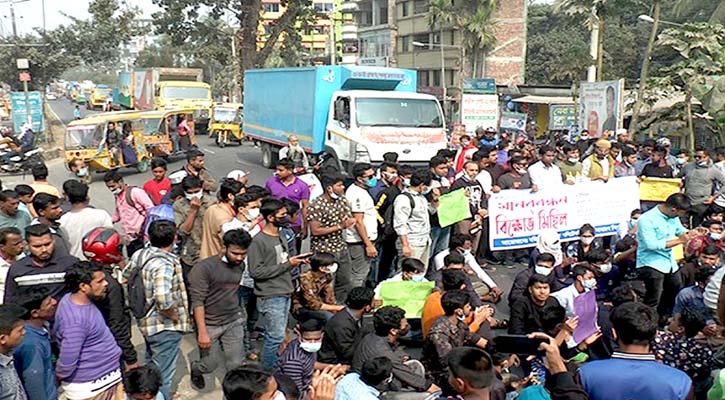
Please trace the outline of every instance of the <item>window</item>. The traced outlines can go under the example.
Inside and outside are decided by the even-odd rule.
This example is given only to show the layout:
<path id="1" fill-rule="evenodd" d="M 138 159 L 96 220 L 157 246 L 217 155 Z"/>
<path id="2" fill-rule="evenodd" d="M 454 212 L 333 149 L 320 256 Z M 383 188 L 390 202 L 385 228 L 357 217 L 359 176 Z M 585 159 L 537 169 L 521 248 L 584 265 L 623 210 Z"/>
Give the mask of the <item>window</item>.
<path id="1" fill-rule="evenodd" d="M 428 45 L 429 41 L 429 34 L 427 33 L 420 33 L 422 34 L 417 34 L 413 35 L 413 42 L 420 43 L 422 43 Z M 418 47 L 418 49 L 428 49 L 429 47 L 427 46 L 425 47 Z"/>
<path id="2" fill-rule="evenodd" d="M 429 10 L 429 0 L 414 0 L 414 14 L 420 14 L 427 13 Z"/>
<path id="3" fill-rule="evenodd" d="M 379 19 L 378 23 L 379 25 L 383 25 L 388 23 L 388 9 L 386 4 L 385 6 L 381 6 L 379 10 Z"/>
<path id="4" fill-rule="evenodd" d="M 278 3 L 265 3 L 264 6 L 264 12 L 267 13 L 278 13 L 280 10 L 280 4 Z"/>
<path id="5" fill-rule="evenodd" d="M 429 71 L 425 70 L 421 70 L 419 71 L 418 72 L 418 86 L 423 87 L 431 86 L 429 84 Z"/>
<path id="6" fill-rule="evenodd" d="M 333 3 L 313 3 L 313 7 L 314 11 L 320 13 L 329 12 L 333 11 L 334 5 Z"/>
<path id="7" fill-rule="evenodd" d="M 439 32 L 433 32 L 431 35 L 431 43 L 436 44 L 440 44 L 441 42 L 441 33 Z"/>
<path id="8" fill-rule="evenodd" d="M 409 52 L 410 50 L 411 40 L 411 36 L 404 36 L 402 37 L 401 38 L 401 52 Z"/>
<path id="9" fill-rule="evenodd" d="M 400 3 L 401 7 L 401 16 L 403 17 L 407 17 L 409 14 L 409 2 L 407 1 L 403 1 L 405 2 Z"/>
<path id="10" fill-rule="evenodd" d="M 450 87 L 454 86 L 454 79 L 455 71 L 450 69 L 447 69 L 446 72 L 446 78 L 447 86 Z"/>
<path id="11" fill-rule="evenodd" d="M 432 78 L 431 80 L 432 86 L 440 86 L 441 84 L 441 80 L 440 70 L 433 70 L 432 73 Z"/>

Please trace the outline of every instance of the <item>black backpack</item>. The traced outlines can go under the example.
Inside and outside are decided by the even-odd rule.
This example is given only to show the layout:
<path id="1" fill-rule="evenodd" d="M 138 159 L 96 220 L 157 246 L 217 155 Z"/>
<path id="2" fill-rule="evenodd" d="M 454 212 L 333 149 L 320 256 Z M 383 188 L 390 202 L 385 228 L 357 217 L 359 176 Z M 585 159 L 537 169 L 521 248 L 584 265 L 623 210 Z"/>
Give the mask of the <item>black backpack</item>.
<path id="1" fill-rule="evenodd" d="M 411 208 L 409 217 L 412 217 L 413 212 L 415 208 L 415 202 L 411 194 L 404 192 L 398 194 L 390 205 L 385 209 L 383 217 L 384 221 L 382 225 L 382 230 L 384 238 L 389 238 L 398 237 L 394 229 L 394 205 L 395 201 L 398 197 L 402 195 L 408 198 L 410 202 Z"/>
<path id="2" fill-rule="evenodd" d="M 140 267 L 132 269 L 127 283 L 128 301 L 129 306 L 134 317 L 139 320 L 147 316 L 154 304 L 153 301 L 150 305 L 147 301 L 145 294 L 145 285 L 144 285 L 142 272 L 144 267 L 152 260 L 158 257 L 151 257 L 140 266 Z"/>

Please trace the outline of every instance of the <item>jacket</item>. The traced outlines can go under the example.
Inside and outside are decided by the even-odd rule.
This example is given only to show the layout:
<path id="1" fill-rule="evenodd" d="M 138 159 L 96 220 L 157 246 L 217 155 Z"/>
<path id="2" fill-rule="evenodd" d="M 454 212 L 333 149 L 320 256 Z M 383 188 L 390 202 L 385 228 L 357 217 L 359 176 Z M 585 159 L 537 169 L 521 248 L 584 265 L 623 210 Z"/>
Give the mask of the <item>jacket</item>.
<path id="1" fill-rule="evenodd" d="M 109 270 L 104 269 L 105 278 L 108 284 L 106 296 L 102 299 L 93 302 L 101 313 L 122 352 L 121 359 L 128 364 L 133 364 L 137 362 L 137 354 L 131 339 L 131 316 L 126 305 L 124 290 Z"/>
<path id="2" fill-rule="evenodd" d="M 607 156 L 608 164 L 608 170 L 605 175 L 603 168 L 600 161 L 594 153 L 587 158 L 590 161 L 591 165 L 587 178 L 594 178 L 602 176 L 612 177 L 614 176 L 615 160 L 611 156 Z"/>

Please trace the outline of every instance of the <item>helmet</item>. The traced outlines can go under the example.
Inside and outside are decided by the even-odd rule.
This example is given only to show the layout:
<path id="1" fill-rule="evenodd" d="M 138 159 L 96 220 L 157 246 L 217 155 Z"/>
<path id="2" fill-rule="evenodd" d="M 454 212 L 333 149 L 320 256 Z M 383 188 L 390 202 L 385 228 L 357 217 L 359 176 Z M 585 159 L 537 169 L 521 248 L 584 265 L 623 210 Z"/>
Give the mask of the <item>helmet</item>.
<path id="1" fill-rule="evenodd" d="M 656 143 L 659 146 L 667 147 L 672 145 L 668 137 L 662 137 L 658 139 Z"/>
<path id="2" fill-rule="evenodd" d="M 111 228 L 98 227 L 93 229 L 84 236 L 82 240 L 82 250 L 84 254 L 89 260 L 105 264 L 117 263 L 123 261 L 122 248 L 122 239 L 118 232 Z"/>

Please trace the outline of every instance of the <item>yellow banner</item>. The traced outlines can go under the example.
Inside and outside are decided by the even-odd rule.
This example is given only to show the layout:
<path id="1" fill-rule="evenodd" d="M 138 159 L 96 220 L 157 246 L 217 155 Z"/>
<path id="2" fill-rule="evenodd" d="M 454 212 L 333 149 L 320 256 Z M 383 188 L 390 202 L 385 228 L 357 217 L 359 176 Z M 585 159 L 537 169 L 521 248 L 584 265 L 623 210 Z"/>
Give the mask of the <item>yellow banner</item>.
<path id="1" fill-rule="evenodd" d="M 645 201 L 651 201 L 664 202 L 671 194 L 678 193 L 680 190 L 681 179 L 663 178 L 643 178 L 640 184 L 640 200 Z"/>

